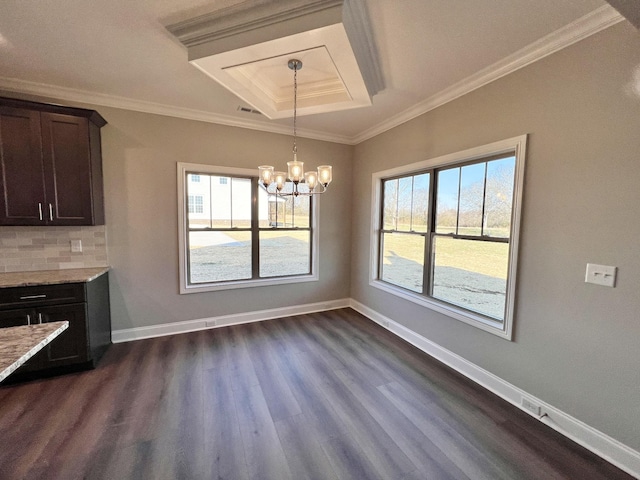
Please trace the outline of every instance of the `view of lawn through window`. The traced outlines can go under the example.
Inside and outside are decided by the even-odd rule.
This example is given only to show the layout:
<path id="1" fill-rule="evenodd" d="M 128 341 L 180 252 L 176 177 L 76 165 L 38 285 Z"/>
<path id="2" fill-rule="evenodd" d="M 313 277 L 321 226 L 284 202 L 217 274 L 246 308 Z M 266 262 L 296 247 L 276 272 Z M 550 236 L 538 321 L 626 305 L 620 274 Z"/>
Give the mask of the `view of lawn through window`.
<path id="1" fill-rule="evenodd" d="M 505 317 L 505 311 L 516 159 L 513 154 L 464 164 L 444 167 L 382 180 L 383 201 L 381 214 L 379 279 L 422 295 L 455 305 L 502 322 Z"/>
<path id="2" fill-rule="evenodd" d="M 257 178 L 231 177 L 198 172 L 186 174 L 186 195 L 188 202 L 187 220 L 188 282 L 191 285 L 311 274 L 311 197 L 271 197 L 258 187 Z"/>

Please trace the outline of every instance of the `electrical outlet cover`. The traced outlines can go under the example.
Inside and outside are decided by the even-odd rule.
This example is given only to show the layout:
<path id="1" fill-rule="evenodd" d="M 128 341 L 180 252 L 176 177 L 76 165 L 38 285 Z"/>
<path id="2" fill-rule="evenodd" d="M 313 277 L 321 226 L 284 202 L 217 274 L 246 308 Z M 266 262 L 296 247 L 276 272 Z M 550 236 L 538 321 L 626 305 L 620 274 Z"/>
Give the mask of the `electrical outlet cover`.
<path id="1" fill-rule="evenodd" d="M 617 267 L 613 266 L 608 266 L 588 263 L 587 265 L 585 277 L 585 282 L 609 287 L 615 287 Z"/>

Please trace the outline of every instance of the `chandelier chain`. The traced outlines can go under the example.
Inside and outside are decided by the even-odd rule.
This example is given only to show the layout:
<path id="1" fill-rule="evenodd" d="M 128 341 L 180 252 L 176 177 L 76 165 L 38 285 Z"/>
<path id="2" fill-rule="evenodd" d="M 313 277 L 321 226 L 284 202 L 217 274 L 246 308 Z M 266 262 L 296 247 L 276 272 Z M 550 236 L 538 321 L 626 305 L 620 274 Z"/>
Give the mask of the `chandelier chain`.
<path id="1" fill-rule="evenodd" d="M 294 97 L 293 128 L 294 132 L 293 149 L 293 153 L 297 153 L 297 146 L 296 142 L 297 136 L 297 78 L 298 64 L 297 61 L 294 65 Z"/>

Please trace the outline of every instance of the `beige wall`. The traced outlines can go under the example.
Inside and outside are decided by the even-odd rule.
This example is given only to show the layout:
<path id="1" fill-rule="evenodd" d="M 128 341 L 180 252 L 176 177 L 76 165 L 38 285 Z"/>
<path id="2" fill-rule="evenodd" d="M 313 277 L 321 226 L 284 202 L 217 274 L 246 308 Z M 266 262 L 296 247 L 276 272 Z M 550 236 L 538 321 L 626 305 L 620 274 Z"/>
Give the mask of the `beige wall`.
<path id="1" fill-rule="evenodd" d="M 640 449 L 640 173 L 640 33 L 624 22 L 355 147 L 354 171 L 360 174 L 354 178 L 351 297 L 635 449 Z M 507 341 L 368 286 L 371 173 L 512 137 L 529 133 L 523 209 L 514 342 Z M 584 283 L 586 262 L 619 266 L 618 285 L 612 289 Z"/>
<path id="2" fill-rule="evenodd" d="M 96 108 L 109 123 L 102 130 L 103 162 L 109 258 L 111 266 L 112 325 L 114 330 L 145 326 L 345 298 L 349 296 L 350 232 L 350 208 L 344 208 L 344 199 L 349 197 L 352 147 L 324 142 L 301 139 L 298 144 L 300 160 L 310 167 L 325 163 L 334 165 L 334 180 L 329 188 L 331 192 L 320 199 L 320 280 L 316 282 L 182 295 L 178 295 L 178 239 L 176 162 L 185 162 L 251 168 L 261 164 L 285 165 L 291 154 L 292 137 L 199 122 L 101 107 Z"/>

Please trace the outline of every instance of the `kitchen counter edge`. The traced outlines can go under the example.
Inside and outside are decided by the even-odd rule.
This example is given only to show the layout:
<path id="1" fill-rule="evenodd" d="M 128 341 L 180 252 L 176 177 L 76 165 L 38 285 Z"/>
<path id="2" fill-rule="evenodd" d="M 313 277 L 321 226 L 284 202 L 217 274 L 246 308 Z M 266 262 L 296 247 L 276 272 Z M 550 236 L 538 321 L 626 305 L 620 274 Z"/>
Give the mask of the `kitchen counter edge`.
<path id="1" fill-rule="evenodd" d="M 110 267 L 101 267 L 70 269 L 55 270 L 14 272 L 0 273 L 0 288 L 49 285 L 75 283 L 85 283 L 90 282 L 110 270 Z"/>

